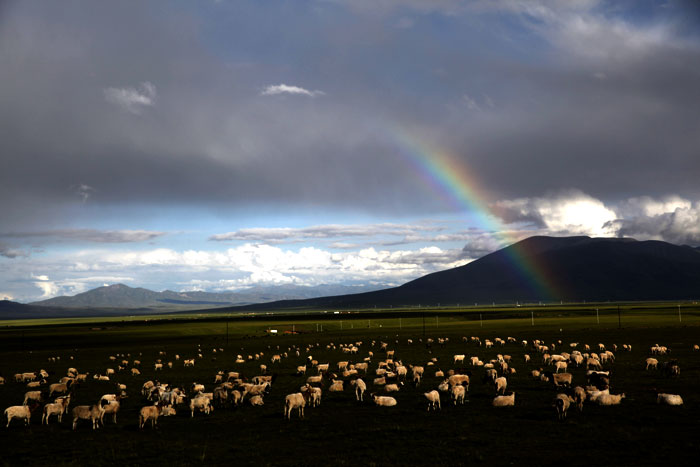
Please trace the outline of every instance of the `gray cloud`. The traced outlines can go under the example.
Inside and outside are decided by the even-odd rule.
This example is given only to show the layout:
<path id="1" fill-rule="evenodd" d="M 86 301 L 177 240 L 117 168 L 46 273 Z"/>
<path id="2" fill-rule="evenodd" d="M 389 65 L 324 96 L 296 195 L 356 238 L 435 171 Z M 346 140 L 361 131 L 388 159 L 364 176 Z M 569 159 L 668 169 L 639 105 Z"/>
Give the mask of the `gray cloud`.
<path id="1" fill-rule="evenodd" d="M 0 241 L 0 256 L 12 259 L 22 257 L 26 257 L 30 254 L 26 251 L 22 250 L 10 247 L 10 246 Z"/>
<path id="2" fill-rule="evenodd" d="M 424 232 L 433 232 L 444 230 L 444 227 L 430 224 L 419 224 L 415 225 L 386 223 L 381 224 L 335 225 L 321 225 L 302 228 L 251 228 L 243 229 L 233 232 L 212 235 L 208 240 L 217 241 L 246 241 L 274 243 L 315 239 L 324 239 L 348 237 L 406 236 Z"/>
<path id="3" fill-rule="evenodd" d="M 385 2 L 320 2 L 308 8 L 261 10 L 254 2 L 214 5 L 215 10 L 177 10 L 162 16 L 165 4 L 129 2 L 38 7 L 20 3 L 6 6 L 0 25 L 0 131 L 0 143 L 7 159 L 0 186 L 0 207 L 7 222 L 22 230 L 62 224 L 67 217 L 107 215 L 108 210 L 76 210 L 75 202 L 87 199 L 96 207 L 188 205 L 221 210 L 278 203 L 356 210 L 378 216 L 440 214 L 454 209 L 410 162 L 410 149 L 397 142 L 397 127 L 432 143 L 478 179 L 491 200 L 545 197 L 544 193 L 577 189 L 609 204 L 637 195 L 659 197 L 673 193 L 692 199 L 700 198 L 700 189 L 692 175 L 700 169 L 697 156 L 700 58 L 698 39 L 687 33 L 698 16 L 684 15 L 686 7 L 672 4 L 658 21 L 638 24 L 598 2 L 461 2 Z M 261 99 L 260 83 L 303 83 L 304 87 L 276 84 L 279 93 L 327 91 L 325 99 Z M 131 24 L 128 38 L 106 26 L 116 21 Z M 285 44 L 283 49 L 246 39 L 263 35 Z M 392 28 L 408 15 L 417 18 L 410 28 Z M 529 218 L 518 219 L 542 226 L 531 209 Z M 444 14 L 439 25 L 430 20 L 430 14 Z M 86 183 L 95 190 L 67 190 Z M 221 47 L 221 37 L 238 47 Z M 364 14 L 380 8 L 383 15 Z"/>
<path id="4" fill-rule="evenodd" d="M 164 232 L 137 230 L 108 230 L 86 229 L 61 229 L 40 232 L 36 231 L 30 232 L 10 232 L 0 233 L 0 237 L 20 239 L 28 241 L 37 241 L 41 243 L 53 241 L 71 241 L 84 242 L 107 243 L 135 243 L 148 241 L 165 235 Z"/>

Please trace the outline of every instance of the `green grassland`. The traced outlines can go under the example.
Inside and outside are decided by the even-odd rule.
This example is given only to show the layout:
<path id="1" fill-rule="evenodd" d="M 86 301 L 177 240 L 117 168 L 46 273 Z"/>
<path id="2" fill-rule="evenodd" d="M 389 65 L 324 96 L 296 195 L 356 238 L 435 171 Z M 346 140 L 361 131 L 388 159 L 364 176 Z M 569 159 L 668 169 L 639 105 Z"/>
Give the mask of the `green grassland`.
<path id="1" fill-rule="evenodd" d="M 91 380 L 77 388 L 71 406 L 95 403 L 102 394 L 115 392 L 115 381 L 127 384 L 129 397 L 125 399 L 116 425 L 105 419 L 105 427 L 94 431 L 86 424 L 73 433 L 70 420 L 41 427 L 38 412 L 27 429 L 15 420 L 9 429 L 0 428 L 4 465 L 230 465 L 234 464 L 339 465 L 511 464 L 528 465 L 695 465 L 700 449 L 698 438 L 700 414 L 700 353 L 691 349 L 700 339 L 700 311 L 695 304 L 685 303 L 680 322 L 676 304 L 623 304 L 618 317 L 617 305 L 594 305 L 476 309 L 364 310 L 340 314 L 297 311 L 294 315 L 276 313 L 248 316 L 211 314 L 132 319 L 2 322 L 0 329 L 0 372 L 7 381 L 0 389 L 0 408 L 23 403 L 24 384 L 11 382 L 13 373 L 47 369 L 50 383 L 57 381 L 71 365 L 94 375 L 116 365 L 107 358 L 120 352 L 142 360 L 142 375 L 134 377 L 124 371 L 108 383 Z M 282 419 L 284 395 L 298 391 L 305 379 L 295 375 L 296 366 L 305 360 L 304 346 L 313 345 L 310 354 L 320 362 L 361 361 L 371 350 L 375 353 L 366 379 L 371 393 L 375 367 L 384 356 L 378 345 L 383 340 L 405 364 L 425 364 L 432 358 L 438 359 L 417 389 L 408 383 L 396 395 L 397 407 L 384 408 L 356 401 L 348 384 L 344 393 L 324 393 L 320 407 L 306 410 L 306 419 Z M 550 402 L 558 390 L 529 376 L 530 370 L 541 366 L 539 354 L 519 342 L 536 338 L 552 342 L 613 345 L 632 344 L 632 352 L 616 351 L 610 392 L 627 394 L 620 407 L 600 407 L 587 404 L 581 414 L 572 409 L 567 420 L 559 423 Z M 258 374 L 261 361 L 278 376 L 262 407 L 244 406 L 217 410 L 209 416 L 198 414 L 192 419 L 184 406 L 175 417 L 160 418 L 158 429 L 137 429 L 138 410 L 147 403 L 139 393 L 144 381 L 155 379 L 188 389 L 195 380 L 212 389 L 217 370 L 236 370 L 249 378 Z M 508 377 L 508 389 L 516 392 L 515 408 L 491 408 L 494 389 L 482 381 L 483 370 L 474 368 L 467 404 L 455 406 L 443 395 L 441 412 L 428 412 L 422 393 L 438 387 L 435 369 L 452 369 L 452 355 L 460 353 L 489 360 L 499 353 L 512 355 L 517 374 Z M 682 374 L 676 379 L 643 368 L 651 344 L 667 345 L 672 352 L 659 360 L 678 359 Z M 462 336 L 515 337 L 518 342 L 489 350 L 462 340 Z M 686 405 L 680 407 L 657 406 L 656 391 L 682 394 Z M 327 345 L 363 341 L 355 357 Z M 162 350 L 175 367 L 156 373 L 152 365 Z M 193 368 L 186 368 L 173 356 L 194 357 L 201 345 L 203 356 Z M 573 368 L 574 384 L 585 385 L 585 368 Z M 449 337 L 446 345 L 425 346 L 425 338 Z M 271 354 L 289 351 L 280 364 L 270 364 Z M 234 364 L 236 354 L 244 355 L 246 363 Z M 530 365 L 523 362 L 524 352 L 534 357 Z M 263 352 L 260 362 L 246 356 Z M 288 350 L 301 346 L 301 356 Z M 268 329 L 276 329 L 280 335 L 269 336 Z M 47 358 L 58 356 L 61 360 L 53 364 Z"/>

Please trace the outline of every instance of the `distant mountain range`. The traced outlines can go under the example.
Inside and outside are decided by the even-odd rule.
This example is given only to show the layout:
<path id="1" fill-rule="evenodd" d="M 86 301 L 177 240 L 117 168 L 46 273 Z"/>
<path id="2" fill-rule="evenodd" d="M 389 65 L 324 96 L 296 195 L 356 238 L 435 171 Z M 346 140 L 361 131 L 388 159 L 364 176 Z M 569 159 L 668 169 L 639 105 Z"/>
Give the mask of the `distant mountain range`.
<path id="1" fill-rule="evenodd" d="M 700 249 L 688 246 L 679 246 L 660 241 L 637 241 L 633 239 L 534 236 L 506 247 L 463 266 L 427 275 L 398 287 L 369 291 L 360 287 L 331 285 L 308 288 L 285 286 L 251 289 L 239 293 L 177 292 L 170 291 L 158 292 L 117 284 L 99 288 L 71 297 L 59 297 L 27 305 L 6 301 L 0 302 L 0 318 L 20 317 L 139 314 L 203 308 L 224 312 L 246 310 L 307 308 L 363 308 L 375 306 L 456 305 L 488 304 L 548 302 L 683 300 L 700 298 Z"/>
<path id="2" fill-rule="evenodd" d="M 218 293 L 198 291 L 188 292 L 176 292 L 168 290 L 161 292 L 157 292 L 142 288 L 133 288 L 123 284 L 116 284 L 97 288 L 72 296 L 62 296 L 31 303 L 29 305 L 38 306 L 73 308 L 130 308 L 186 306 L 190 308 L 196 307 L 244 305 L 290 299 L 303 299 L 330 295 L 349 294 L 376 290 L 380 287 L 372 286 L 323 285 L 311 287 L 284 285 L 269 287 L 257 287 L 238 292 L 224 293 Z"/>
<path id="3" fill-rule="evenodd" d="M 660 241 L 638 241 L 631 239 L 578 237 L 556 237 L 534 236 L 487 255 L 464 266 L 429 274 L 398 287 L 358 294 L 279 302 L 248 307 L 252 309 L 306 307 L 346 308 L 350 307 L 420 305 L 425 306 L 467 304 L 568 301 L 572 302 L 595 301 L 675 300 L 700 298 L 700 249 L 688 246 L 679 246 Z"/>

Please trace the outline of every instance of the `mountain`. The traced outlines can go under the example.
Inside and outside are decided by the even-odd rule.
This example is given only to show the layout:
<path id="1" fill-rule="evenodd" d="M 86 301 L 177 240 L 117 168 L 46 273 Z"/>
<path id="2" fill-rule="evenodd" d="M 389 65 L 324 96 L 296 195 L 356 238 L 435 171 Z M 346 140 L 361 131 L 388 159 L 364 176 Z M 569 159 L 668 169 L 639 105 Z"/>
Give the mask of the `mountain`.
<path id="1" fill-rule="evenodd" d="M 94 289 L 72 296 L 61 296 L 29 304 L 41 307 L 86 308 L 131 308 L 181 306 L 198 307 L 203 305 L 208 306 L 226 306 L 252 304 L 279 300 L 304 299 L 323 296 L 355 293 L 370 290 L 375 290 L 379 287 L 372 287 L 337 285 L 322 285 L 311 287 L 288 285 L 269 287 L 255 287 L 238 292 L 226 293 L 216 293 L 199 291 L 187 292 L 176 292 L 168 290 L 161 292 L 157 292 L 142 288 L 133 288 L 123 284 L 115 284 Z"/>
<path id="2" fill-rule="evenodd" d="M 259 305 L 249 308 L 322 307 L 333 308 L 416 305 L 535 302 L 544 301 L 604 301 L 692 299 L 700 297 L 700 250 L 687 246 L 679 246 L 660 241 L 637 241 L 632 239 L 577 237 L 556 237 L 534 236 L 490 254 L 463 266 L 427 275 L 398 287 L 366 293 L 271 303 L 265 306 Z"/>

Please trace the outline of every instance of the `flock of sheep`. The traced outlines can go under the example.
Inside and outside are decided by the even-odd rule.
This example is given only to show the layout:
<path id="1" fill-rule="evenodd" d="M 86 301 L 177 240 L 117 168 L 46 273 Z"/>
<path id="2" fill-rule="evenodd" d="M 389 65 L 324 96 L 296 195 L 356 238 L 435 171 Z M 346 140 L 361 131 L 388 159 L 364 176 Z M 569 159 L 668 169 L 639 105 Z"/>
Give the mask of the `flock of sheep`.
<path id="1" fill-rule="evenodd" d="M 582 411 L 586 402 L 604 406 L 619 405 L 626 395 L 610 393 L 617 351 L 632 352 L 632 345 L 606 347 L 603 343 L 592 347 L 587 344 L 517 340 L 513 337 L 486 339 L 465 336 L 458 344 L 450 344 L 448 338 L 406 340 L 403 344 L 428 348 L 454 346 L 466 353 L 453 354 L 447 371 L 440 369 L 446 363 L 433 356 L 417 363 L 403 362 L 392 344 L 382 341 L 298 345 L 291 345 L 282 350 L 277 346 L 267 346 L 269 351 L 226 357 L 223 348 L 211 349 L 209 359 L 225 362 L 231 367 L 254 362 L 257 375 L 246 377 L 239 371 L 220 370 L 212 375 L 212 387 L 196 382 L 178 388 L 153 378 L 140 386 L 139 396 L 143 402 L 139 412 L 138 427 L 142 430 L 148 422 L 154 428 L 160 417 L 175 415 L 179 410 L 188 410 L 192 419 L 199 413 L 209 415 L 215 410 L 237 407 L 246 404 L 254 407 L 264 405 L 265 398 L 283 396 L 272 395 L 279 367 L 287 360 L 297 368 L 294 377 L 298 379 L 299 391 L 285 395 L 283 416 L 289 420 L 295 410 L 299 418 L 304 418 L 304 409 L 319 407 L 324 393 L 344 393 L 349 387 L 358 403 L 365 402 L 365 393 L 369 391 L 369 401 L 380 407 L 394 407 L 399 403 L 391 394 L 400 391 L 412 391 L 426 402 L 428 411 L 441 410 L 443 402 L 461 405 L 468 400 L 470 382 L 492 386 L 492 407 L 516 406 L 515 392 L 508 382 L 518 367 L 546 387 L 553 388 L 552 407 L 558 420 L 564 420 L 571 405 Z M 26 385 L 23 404 L 7 407 L 3 413 L 9 428 L 14 419 L 30 425 L 33 413 L 40 409 L 42 425 L 50 423 L 53 416 L 60 425 L 64 415 L 70 413 L 73 431 L 84 421 L 96 429 L 104 425 L 106 415 L 116 424 L 121 405 L 129 395 L 126 384 L 119 383 L 93 404 L 70 407 L 71 401 L 85 386 L 99 382 L 112 382 L 116 376 L 122 380 L 141 376 L 141 361 L 128 354 L 115 354 L 105 359 L 109 368 L 98 373 L 82 372 L 72 366 L 61 376 L 52 376 L 45 370 L 16 373 L 7 384 Z M 175 366 L 185 373 L 205 357 L 200 345 L 194 357 L 184 358 L 161 351 L 151 364 L 154 374 L 166 376 Z M 655 344 L 648 349 L 651 356 L 645 359 L 646 371 L 660 371 L 669 378 L 680 377 L 680 367 L 674 359 L 658 362 L 670 352 L 667 347 Z M 679 394 L 657 393 L 658 404 L 683 405 L 683 398 Z M 312 355 L 324 349 L 339 356 L 335 362 L 319 362 Z M 585 381 L 574 381 L 571 367 L 585 368 Z M 505 352 L 516 347 L 525 354 L 519 362 Z M 51 363 L 60 365 L 59 356 L 48 358 Z M 0 376 L 0 385 L 5 385 L 5 379 Z M 77 363 L 69 356 L 72 365 Z"/>

